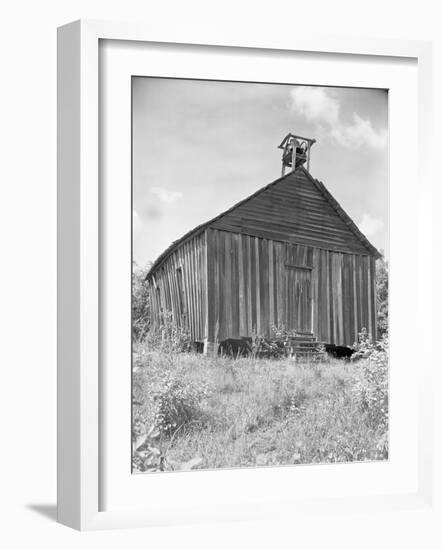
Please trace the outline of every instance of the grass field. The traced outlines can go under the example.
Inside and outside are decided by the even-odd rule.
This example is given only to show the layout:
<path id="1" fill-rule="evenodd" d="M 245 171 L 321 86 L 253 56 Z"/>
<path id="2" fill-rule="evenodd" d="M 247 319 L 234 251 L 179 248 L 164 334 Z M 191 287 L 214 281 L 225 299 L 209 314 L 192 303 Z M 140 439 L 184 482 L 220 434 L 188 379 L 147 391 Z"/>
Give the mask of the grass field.
<path id="1" fill-rule="evenodd" d="M 297 363 L 290 358 L 278 359 L 260 359 L 204 356 L 193 352 L 181 353 L 160 350 L 152 351 L 147 344 L 139 343 L 134 346 L 133 370 L 133 471 L 138 472 L 224 468 L 254 466 L 341 462 L 387 459 L 387 369 L 382 361 L 383 376 L 380 376 L 380 365 L 369 359 L 352 362 L 332 359 L 317 364 Z"/>

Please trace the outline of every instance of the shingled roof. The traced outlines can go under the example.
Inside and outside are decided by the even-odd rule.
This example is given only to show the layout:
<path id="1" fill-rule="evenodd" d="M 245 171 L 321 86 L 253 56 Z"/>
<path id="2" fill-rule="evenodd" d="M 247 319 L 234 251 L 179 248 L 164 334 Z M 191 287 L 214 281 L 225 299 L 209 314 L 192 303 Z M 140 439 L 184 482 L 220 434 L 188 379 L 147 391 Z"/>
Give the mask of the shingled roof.
<path id="1" fill-rule="evenodd" d="M 235 204 L 232 207 L 213 218 L 189 231 L 180 238 L 173 242 L 154 262 L 146 276 L 146 280 L 153 274 L 167 257 L 183 243 L 191 238 L 196 236 L 202 232 L 211 225 L 236 209 L 292 175 L 295 172 L 290 172 L 261 188 L 249 196 Z M 317 189 L 349 229 L 368 252 L 368 254 L 372 255 L 379 259 L 382 256 L 378 250 L 373 246 L 336 200 L 330 193 L 322 182 L 312 177 L 310 173 L 302 166 L 295 169 L 304 173 Z"/>

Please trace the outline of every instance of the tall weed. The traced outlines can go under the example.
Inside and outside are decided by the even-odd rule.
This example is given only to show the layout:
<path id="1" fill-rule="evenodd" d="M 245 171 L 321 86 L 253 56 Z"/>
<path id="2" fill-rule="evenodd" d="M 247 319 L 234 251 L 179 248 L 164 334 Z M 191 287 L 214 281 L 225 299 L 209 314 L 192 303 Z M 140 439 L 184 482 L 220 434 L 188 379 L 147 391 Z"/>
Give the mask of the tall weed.
<path id="1" fill-rule="evenodd" d="M 386 332 L 380 341 L 374 343 L 365 329 L 359 335 L 359 339 L 355 346 L 356 351 L 352 358 L 356 368 L 353 391 L 356 400 L 362 411 L 366 413 L 370 426 L 383 432 L 387 430 L 389 418 L 388 409 L 388 391 L 389 387 L 388 372 L 389 346 L 388 335 Z"/>

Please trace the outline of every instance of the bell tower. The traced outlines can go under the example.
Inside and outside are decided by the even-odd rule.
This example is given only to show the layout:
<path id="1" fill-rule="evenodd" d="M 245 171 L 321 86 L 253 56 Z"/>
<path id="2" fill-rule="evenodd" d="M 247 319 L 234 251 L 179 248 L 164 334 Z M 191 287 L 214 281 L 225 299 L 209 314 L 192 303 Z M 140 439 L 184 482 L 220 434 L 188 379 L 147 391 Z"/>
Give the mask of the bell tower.
<path id="1" fill-rule="evenodd" d="M 281 176 L 284 176 L 288 167 L 291 173 L 300 166 L 306 163 L 306 169 L 310 171 L 310 152 L 312 145 L 317 141 L 314 139 L 307 138 L 290 133 L 285 136 L 278 148 L 283 150 L 282 157 L 282 167 Z"/>

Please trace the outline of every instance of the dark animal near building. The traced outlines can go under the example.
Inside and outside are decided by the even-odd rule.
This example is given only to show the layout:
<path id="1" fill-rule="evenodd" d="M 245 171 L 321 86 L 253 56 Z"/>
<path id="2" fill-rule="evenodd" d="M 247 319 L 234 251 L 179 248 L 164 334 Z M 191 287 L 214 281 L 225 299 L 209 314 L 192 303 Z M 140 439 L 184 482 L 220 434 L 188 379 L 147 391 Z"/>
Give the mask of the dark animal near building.
<path id="1" fill-rule="evenodd" d="M 329 344 L 325 344 L 325 351 L 330 355 L 333 357 L 343 359 L 350 359 L 350 358 L 355 352 L 355 350 L 347 346 L 337 346 Z"/>

